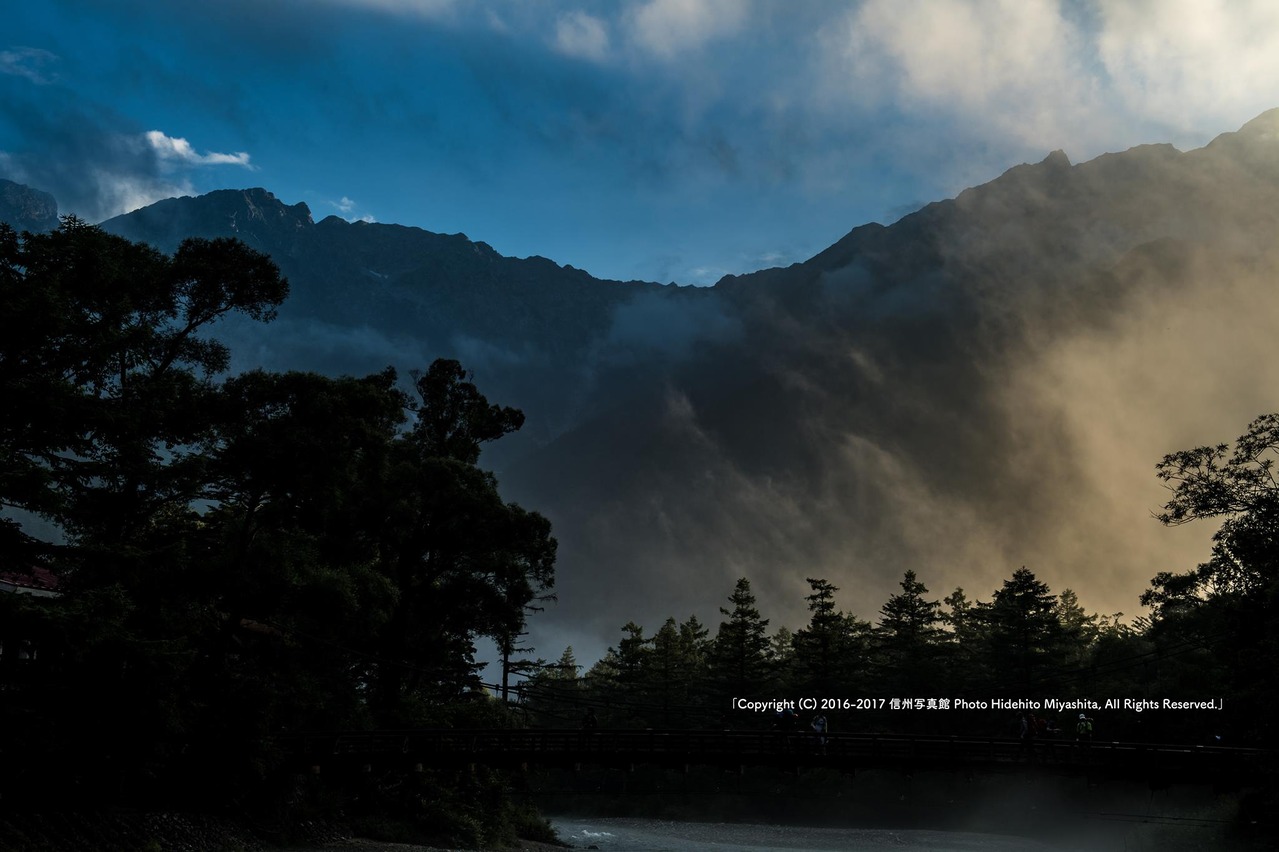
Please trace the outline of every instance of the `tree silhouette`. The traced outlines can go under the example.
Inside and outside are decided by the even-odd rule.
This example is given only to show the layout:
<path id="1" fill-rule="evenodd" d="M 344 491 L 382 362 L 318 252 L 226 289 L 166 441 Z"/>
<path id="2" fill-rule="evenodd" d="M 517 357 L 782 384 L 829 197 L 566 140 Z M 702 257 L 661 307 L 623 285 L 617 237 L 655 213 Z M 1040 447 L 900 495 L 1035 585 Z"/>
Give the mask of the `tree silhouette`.
<path id="1" fill-rule="evenodd" d="M 0 504 L 41 516 L 67 532 L 78 551 L 83 580 L 93 571 L 102 585 L 115 576 L 145 571 L 144 563 L 173 544 L 165 523 L 187 523 L 184 513 L 202 485 L 199 449 L 213 424 L 214 377 L 228 366 L 228 351 L 204 333 L 221 317 L 236 312 L 267 321 L 288 291 L 271 260 L 233 240 L 185 240 L 173 257 L 108 234 L 71 216 L 53 233 L 19 235 L 0 224 L 0 382 L 7 395 L 0 414 Z M 51 542 L 34 540 L 8 519 L 0 523 L 0 557 L 10 564 L 28 565 L 52 556 Z M 63 551 L 56 564 L 66 566 L 77 554 Z"/>
<path id="2" fill-rule="evenodd" d="M 912 570 L 906 570 L 901 583 L 902 591 L 891 596 L 881 608 L 881 617 L 875 633 L 876 648 L 881 669 L 881 683 L 889 695 L 916 695 L 933 694 L 940 686 L 940 676 L 945 665 L 940 602 L 925 599 L 928 590 Z"/>
<path id="3" fill-rule="evenodd" d="M 743 577 L 737 581 L 733 592 L 729 597 L 730 609 L 720 607 L 720 613 L 728 618 L 720 624 L 711 650 L 711 662 L 721 696 L 727 698 L 757 696 L 768 690 L 772 680 L 769 641 L 766 631 L 769 621 L 761 616 L 749 580 Z"/>
<path id="4" fill-rule="evenodd" d="M 37 643 L 40 665 L 19 671 L 0 655 L 0 725 L 23 732 L 23 757 L 10 774 L 26 791 L 59 785 L 68 754 L 84 767 L 73 786 L 97 805 L 129 798 L 186 795 L 205 803 L 255 790 L 276 760 L 267 738 L 283 730 L 428 723 L 478 711 L 445 704 L 475 684 L 474 640 L 516 637 L 553 584 L 555 547 L 547 519 L 502 500 L 494 477 L 477 466 L 481 446 L 520 427 L 521 413 L 488 403 L 456 361 L 437 361 L 415 379 L 416 398 L 401 392 L 393 369 L 360 379 L 258 371 L 227 378 L 228 350 L 210 336 L 218 319 L 234 312 L 268 320 L 288 289 L 271 260 L 233 240 L 186 240 L 171 258 L 69 218 L 53 234 L 20 236 L 0 226 L 0 369 L 0 504 L 46 520 L 53 530 L 41 539 L 9 518 L 0 522 L 0 564 L 7 569 L 49 565 L 62 575 L 61 598 L 0 595 L 0 642 Z M 19 792 L 11 781 L 0 781 L 0 794 Z"/>
<path id="5" fill-rule="evenodd" d="M 1177 655 L 1177 666 L 1163 666 L 1161 678 L 1174 671 L 1178 680 L 1167 687 L 1178 692 L 1216 690 L 1236 698 L 1228 714 L 1236 737 L 1266 737 L 1275 735 L 1271 709 L 1279 698 L 1279 680 L 1269 662 L 1279 650 L 1279 485 L 1274 476 L 1275 459 L 1279 456 L 1279 414 L 1267 414 L 1255 419 L 1233 445 L 1204 446 L 1169 454 L 1156 467 L 1157 475 L 1172 493 L 1157 519 L 1170 526 L 1201 520 L 1221 520 L 1207 561 L 1187 573 L 1159 572 L 1140 600 L 1152 609 L 1150 636 L 1159 648 Z"/>
<path id="6" fill-rule="evenodd" d="M 986 629 L 987 658 L 996 674 L 995 686 L 1005 694 L 1024 696 L 1042 693 L 1050 687 L 1049 677 L 1055 665 L 1055 656 L 1062 647 L 1062 631 L 1057 615 L 1057 600 L 1046 585 L 1024 566 L 1014 572 L 993 595 L 991 603 L 979 606 L 980 616 Z"/>
<path id="7" fill-rule="evenodd" d="M 805 694 L 837 695 L 852 690 L 856 674 L 864 663 L 866 625 L 836 608 L 834 594 L 838 589 L 826 580 L 818 578 L 806 578 L 812 592 L 806 597 L 810 614 L 809 624 L 794 634 L 795 675 L 792 681 L 795 687 Z"/>

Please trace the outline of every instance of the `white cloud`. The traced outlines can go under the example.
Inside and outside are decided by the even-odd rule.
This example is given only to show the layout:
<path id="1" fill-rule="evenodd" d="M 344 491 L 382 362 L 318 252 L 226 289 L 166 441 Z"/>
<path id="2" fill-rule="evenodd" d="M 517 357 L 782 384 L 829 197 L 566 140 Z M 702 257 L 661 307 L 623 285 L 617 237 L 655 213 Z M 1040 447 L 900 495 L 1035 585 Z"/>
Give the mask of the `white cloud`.
<path id="1" fill-rule="evenodd" d="M 360 212 L 361 205 L 352 199 L 346 196 L 342 196 L 338 201 L 327 201 L 326 203 L 336 209 L 341 216 L 349 221 L 358 221 L 372 223 L 377 221 L 372 215 L 366 212 Z"/>
<path id="2" fill-rule="evenodd" d="M 1279 4 L 1268 0 L 1100 0 L 1098 53 L 1127 108 L 1182 131 L 1208 125 L 1227 126 L 1276 106 L 1279 95 Z"/>
<path id="3" fill-rule="evenodd" d="M 49 84 L 57 77 L 47 69 L 59 59 L 56 55 L 46 50 L 30 47 L 16 46 L 0 51 L 0 73 L 20 76 L 38 84 Z"/>
<path id="4" fill-rule="evenodd" d="M 1081 131 L 1081 117 L 1091 112 L 1095 78 L 1085 61 L 1084 38 L 1076 26 L 1066 20 L 1056 0 L 871 0 L 849 14 L 826 43 L 836 58 L 840 88 L 865 103 L 895 102 L 909 109 L 952 112 L 973 123 L 983 122 L 1002 135 L 1039 147 L 1054 148 Z"/>
<path id="5" fill-rule="evenodd" d="M 185 138 L 170 137 L 157 129 L 144 133 L 146 141 L 161 161 L 174 161 L 194 165 L 237 165 L 250 169 L 256 168 L 250 163 L 250 155 L 246 152 L 227 154 L 214 152 L 203 154 L 197 153 Z"/>
<path id="6" fill-rule="evenodd" d="M 431 19 L 443 17 L 452 11 L 456 4 L 455 0 L 326 0 L 329 4 L 367 9 L 401 15 L 408 15 Z"/>
<path id="7" fill-rule="evenodd" d="M 604 21 L 579 10 L 559 16 L 556 24 L 554 46 L 557 51 L 568 56 L 602 62 L 606 57 L 609 49 L 609 37 Z"/>
<path id="8" fill-rule="evenodd" d="M 736 34 L 745 26 L 750 7 L 742 0 L 650 0 L 625 16 L 631 39 L 644 50 L 664 58 L 671 58 L 678 54 L 698 48 L 712 40 Z"/>
<path id="9" fill-rule="evenodd" d="M 884 107 L 933 123 L 944 116 L 968 134 L 1004 150 L 1000 157 L 1064 147 L 1077 160 L 1142 142 L 1177 138 L 1178 144 L 1204 144 L 1212 133 L 1239 125 L 1275 105 L 1279 84 L 1279 5 L 1270 0 L 1095 0 L 1088 15 L 1077 15 L 1068 0 L 869 0 L 823 27 L 820 75 L 824 80 L 825 107 Z"/>
<path id="10" fill-rule="evenodd" d="M 695 266 L 688 269 L 683 279 L 680 283 L 707 286 L 714 284 L 726 275 L 731 274 L 729 269 L 716 266 Z"/>
<path id="11" fill-rule="evenodd" d="M 164 199 L 195 194 L 193 186 L 186 180 L 173 182 L 151 177 L 132 174 L 126 174 L 99 169 L 94 172 L 94 182 L 97 191 L 95 209 L 86 212 L 91 218 L 103 219 L 129 212 Z"/>

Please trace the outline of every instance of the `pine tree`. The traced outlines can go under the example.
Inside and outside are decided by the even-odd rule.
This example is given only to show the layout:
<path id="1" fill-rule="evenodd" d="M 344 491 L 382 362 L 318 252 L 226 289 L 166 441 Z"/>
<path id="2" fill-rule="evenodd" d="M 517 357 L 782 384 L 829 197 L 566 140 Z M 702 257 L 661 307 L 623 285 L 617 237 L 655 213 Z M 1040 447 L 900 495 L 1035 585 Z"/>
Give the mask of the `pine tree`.
<path id="1" fill-rule="evenodd" d="M 944 667 L 942 621 L 939 602 L 926 600 L 927 589 L 912 570 L 906 570 L 901 584 L 902 592 L 891 596 L 881 608 L 881 617 L 875 636 L 881 670 L 881 682 L 888 693 L 899 695 L 918 695 L 935 694 L 939 686 L 940 675 Z"/>
<path id="2" fill-rule="evenodd" d="M 601 706 L 599 723 L 609 727 L 639 727 L 651 725 L 648 717 L 650 697 L 647 691 L 647 675 L 652 654 L 651 639 L 644 637 L 642 627 L 632 621 L 622 627 L 623 637 L 616 647 L 610 647 L 602 658 L 591 668 L 586 677 L 588 697 L 593 704 Z"/>
<path id="3" fill-rule="evenodd" d="M 652 638 L 644 679 L 645 683 L 645 692 L 660 709 L 655 707 L 650 715 L 652 721 L 663 727 L 672 727 L 675 720 L 683 718 L 689 699 L 690 679 L 693 662 L 688 656 L 678 627 L 674 618 L 670 616 Z"/>
<path id="4" fill-rule="evenodd" d="M 1067 668 L 1076 668 L 1085 664 L 1100 633 L 1097 614 L 1089 615 L 1079 603 L 1075 592 L 1067 587 L 1058 595 L 1056 613 L 1062 632 L 1062 660 Z"/>
<path id="5" fill-rule="evenodd" d="M 1063 643 L 1063 632 L 1058 616 L 1057 599 L 1043 582 L 1023 565 L 994 593 L 991 603 L 980 606 L 979 611 L 987 631 L 987 660 L 998 677 L 993 686 L 1004 694 L 1021 696 L 1042 695 L 1052 687 L 1053 670 L 1057 667 L 1056 660 Z"/>
<path id="6" fill-rule="evenodd" d="M 719 612 L 729 618 L 720 624 L 712 649 L 712 674 L 722 698 L 762 696 L 768 692 L 771 684 L 771 655 L 766 631 L 769 621 L 761 616 L 748 579 L 740 578 L 729 598 L 732 609 L 721 608 Z"/>
<path id="7" fill-rule="evenodd" d="M 957 587 L 951 594 L 942 600 L 948 610 L 939 613 L 941 621 L 948 632 L 943 640 L 948 647 L 947 655 L 949 663 L 940 681 L 941 687 L 946 694 L 969 697 L 987 695 L 989 687 L 989 673 L 984 667 L 985 651 L 987 647 L 985 626 L 980 616 L 983 604 L 970 601 L 962 587 Z"/>
<path id="8" fill-rule="evenodd" d="M 772 659 L 774 681 L 780 694 L 792 694 L 803 689 L 799 686 L 798 657 L 795 642 L 795 635 L 789 628 L 782 626 L 770 637 L 770 654 Z"/>
<path id="9" fill-rule="evenodd" d="M 838 588 L 824 579 L 806 578 L 812 592 L 806 598 L 810 612 L 809 624 L 794 634 L 795 672 L 795 687 L 804 693 L 828 695 L 846 694 L 852 688 L 858 671 L 865 666 L 867 625 L 837 609 L 833 597 Z"/>
<path id="10" fill-rule="evenodd" d="M 584 696 L 582 683 L 579 677 L 580 670 L 571 645 L 566 647 L 557 661 L 543 667 L 520 686 L 519 692 L 531 722 L 541 726 L 559 727 L 576 725 L 583 713 Z"/>

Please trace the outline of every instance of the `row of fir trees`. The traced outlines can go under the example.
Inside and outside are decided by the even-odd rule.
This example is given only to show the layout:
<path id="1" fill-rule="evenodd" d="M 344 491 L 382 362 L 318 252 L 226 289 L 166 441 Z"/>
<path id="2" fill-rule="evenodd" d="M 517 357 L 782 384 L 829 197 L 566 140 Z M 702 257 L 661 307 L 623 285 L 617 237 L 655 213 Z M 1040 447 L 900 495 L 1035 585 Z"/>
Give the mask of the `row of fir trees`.
<path id="1" fill-rule="evenodd" d="M 1016 714 L 967 714 L 939 711 L 939 700 L 966 699 L 1067 697 L 1108 693 L 1129 696 L 1133 661 L 1144 667 L 1147 649 L 1140 633 L 1115 618 L 1087 614 L 1071 589 L 1056 595 L 1028 569 L 1016 570 L 988 602 L 971 601 L 960 587 L 942 601 L 933 599 L 914 571 L 906 571 L 897 592 L 884 603 L 874 624 L 838 609 L 836 587 L 825 579 L 809 578 L 808 625 L 794 631 L 782 626 L 771 633 L 747 578 L 738 579 L 715 634 L 694 615 L 680 623 L 672 616 L 651 636 L 633 621 L 622 628 L 623 638 L 584 673 L 570 649 L 521 686 L 525 709 L 535 724 L 575 726 L 589 710 L 603 726 L 768 728 L 776 723 L 775 713 L 736 708 L 732 699 L 828 699 L 833 705 L 823 713 L 834 729 L 930 732 L 990 731 L 991 725 L 1009 727 Z M 924 711 L 895 710 L 918 699 L 925 699 Z"/>
<path id="2" fill-rule="evenodd" d="M 0 571 L 9 578 L 38 574 L 57 578 L 57 597 L 0 594 L 0 748 L 4 759 L 3 799 L 56 789 L 59 799 L 140 804 L 183 797 L 202 802 L 245 799 L 279 768 L 278 738 L 291 732 L 491 722 L 496 702 L 476 700 L 475 641 L 484 636 L 507 646 L 522 632 L 526 616 L 552 585 L 556 545 L 546 518 L 502 500 L 494 477 L 477 465 L 482 445 L 521 427 L 521 412 L 488 403 L 456 361 L 437 361 L 402 385 L 393 369 L 360 378 L 255 371 L 229 376 L 230 352 L 209 333 L 221 318 L 234 314 L 267 322 L 289 290 L 271 259 L 234 240 L 188 240 L 170 257 L 68 217 L 54 233 L 20 235 L 0 225 L 0 557 Z"/>
<path id="3" fill-rule="evenodd" d="M 808 624 L 794 632 L 782 626 L 771 633 L 747 579 L 739 579 L 714 633 L 694 615 L 681 624 L 671 617 L 652 635 L 633 622 L 622 627 L 623 638 L 584 673 L 570 650 L 522 686 L 522 707 L 532 725 L 576 725 L 589 710 L 602 726 L 764 728 L 777 723 L 771 714 L 734 709 L 733 698 L 837 699 L 837 708 L 824 713 L 833 730 L 951 734 L 1016 735 L 1018 713 L 1003 709 L 956 711 L 956 697 L 973 702 L 998 698 L 1097 702 L 1098 710 L 1086 709 L 1098 736 L 1222 745 L 1268 745 L 1276 740 L 1275 708 L 1279 703 L 1279 525 L 1279 413 L 1256 418 L 1238 441 L 1171 453 L 1155 467 L 1170 496 L 1158 520 L 1169 526 L 1198 521 L 1220 522 L 1208 560 L 1187 573 L 1160 572 L 1140 599 L 1147 612 L 1131 622 L 1086 612 L 1071 589 L 1055 594 L 1025 566 L 1015 571 L 986 601 L 970 599 L 961 587 L 937 601 L 914 571 L 905 571 L 900 587 L 881 607 L 873 624 L 838 609 L 832 583 L 809 577 Z M 1125 700 L 1215 701 L 1216 709 L 1139 711 L 1123 705 Z M 1075 735 L 1077 711 L 1040 711 L 1066 736 Z M 872 699 L 877 710 L 842 709 L 858 699 Z"/>

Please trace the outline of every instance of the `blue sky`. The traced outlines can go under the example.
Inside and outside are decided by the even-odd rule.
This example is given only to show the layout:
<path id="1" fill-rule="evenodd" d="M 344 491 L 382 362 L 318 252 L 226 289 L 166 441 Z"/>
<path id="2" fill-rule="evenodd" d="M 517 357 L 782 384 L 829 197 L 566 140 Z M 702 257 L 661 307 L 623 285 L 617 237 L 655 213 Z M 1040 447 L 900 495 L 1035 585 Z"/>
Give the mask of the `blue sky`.
<path id="1" fill-rule="evenodd" d="M 1062 148 L 1075 162 L 1148 141 L 1195 147 L 1279 104 L 1279 5 L 1265 0 L 1093 0 L 870 0 L 846 3 L 787 0 L 490 0 L 229 0 L 196 4 L 151 0 L 18 0 L 0 31 L 0 175 L 54 192 L 64 210 L 96 221 L 170 195 L 263 185 L 287 203 L 307 202 L 317 220 L 330 215 L 406 224 L 486 241 L 506 255 L 544 255 L 602 277 L 710 284 L 723 275 L 804 260 L 865 221 L 884 222 Z"/>

